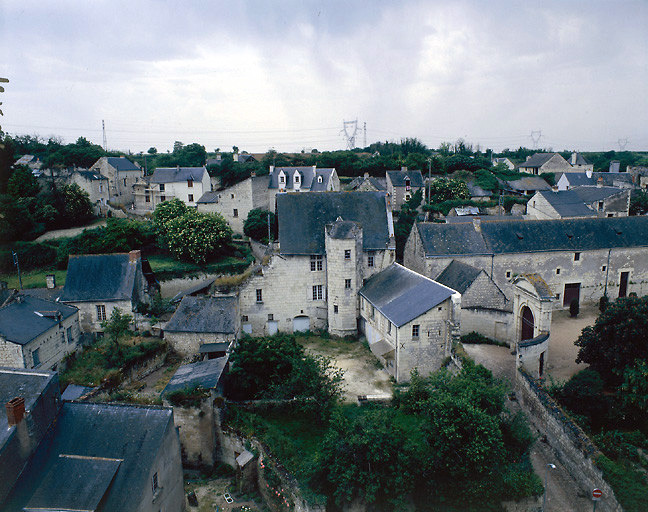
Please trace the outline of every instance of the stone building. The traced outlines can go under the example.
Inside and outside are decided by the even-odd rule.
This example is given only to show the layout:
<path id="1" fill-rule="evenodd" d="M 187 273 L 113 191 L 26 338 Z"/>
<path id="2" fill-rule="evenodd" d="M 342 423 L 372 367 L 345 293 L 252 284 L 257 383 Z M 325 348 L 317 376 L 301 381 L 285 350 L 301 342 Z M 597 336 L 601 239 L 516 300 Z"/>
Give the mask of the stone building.
<path id="1" fill-rule="evenodd" d="M 536 153 L 526 158 L 526 161 L 518 166 L 518 171 L 538 175 L 547 172 L 555 173 L 560 172 L 570 172 L 575 170 L 568 161 L 563 158 L 559 153 Z"/>
<path id="2" fill-rule="evenodd" d="M 332 334 L 343 335 L 356 333 L 359 314 L 358 292 L 366 279 L 390 265 L 395 260 L 395 247 L 392 215 L 384 193 L 372 192 L 330 192 L 302 194 L 281 194 L 277 196 L 277 209 L 279 232 L 278 249 L 268 264 L 260 267 L 240 288 L 240 302 L 242 330 L 253 335 L 273 334 L 278 331 L 291 332 L 312 329 L 328 329 Z"/>
<path id="3" fill-rule="evenodd" d="M 238 299 L 234 296 L 223 296 L 205 297 L 185 296 L 172 317 L 164 328 L 164 338 L 174 350 L 184 357 L 203 355 L 212 358 L 218 355 L 224 355 L 238 338 L 240 333 L 240 317 L 238 307 Z"/>
<path id="4" fill-rule="evenodd" d="M 461 295 L 457 292 L 398 264 L 394 263 L 386 269 L 368 279 L 365 285 L 359 290 L 360 302 L 360 329 L 365 335 L 372 351 L 397 382 L 408 381 L 413 370 L 418 370 L 423 376 L 439 369 L 451 352 L 453 335 L 458 336 Z"/>
<path id="5" fill-rule="evenodd" d="M 364 173 L 364 176 L 354 178 L 345 189 L 352 191 L 370 191 L 381 192 L 387 190 L 387 185 L 386 178 L 374 177 L 370 177 L 368 173 Z"/>
<path id="6" fill-rule="evenodd" d="M 109 200 L 109 183 L 108 178 L 96 171 L 75 170 L 70 177 L 70 183 L 76 184 L 89 195 L 89 199 L 93 206 L 94 213 L 99 214 L 103 213 Z"/>
<path id="7" fill-rule="evenodd" d="M 521 195 L 532 195 L 543 190 L 547 191 L 551 190 L 551 186 L 542 178 L 534 176 L 527 177 L 515 180 L 501 181 L 501 187 L 503 191 Z"/>
<path id="8" fill-rule="evenodd" d="M 80 342 L 81 333 L 79 321 L 79 313 L 78 308 L 61 303 L 18 294 L 7 304 L 0 308 L 0 366 L 45 370 L 55 370 L 65 356 L 76 350 Z"/>
<path id="9" fill-rule="evenodd" d="M 177 167 L 171 168 L 157 168 L 152 175 L 141 180 L 134 186 L 135 207 L 140 210 L 154 210 L 157 205 L 165 201 L 177 198 L 190 207 L 195 207 L 198 201 L 203 195 L 211 190 L 211 182 L 210 177 L 205 167 Z"/>
<path id="10" fill-rule="evenodd" d="M 505 221 L 483 223 L 478 219 L 473 219 L 473 223 L 451 224 L 419 223 L 414 226 L 406 244 L 404 256 L 404 265 L 435 280 L 453 259 L 484 270 L 509 300 L 513 299 L 512 279 L 517 275 L 525 274 L 532 270 L 540 276 L 556 294 L 555 307 L 568 307 L 573 298 L 585 303 L 596 303 L 606 293 L 611 299 L 634 292 L 641 296 L 648 292 L 648 217 L 617 217 L 580 219 Z"/>
<path id="11" fill-rule="evenodd" d="M 89 170 L 93 172 L 97 172 L 108 179 L 109 194 L 110 200 L 118 204 L 129 206 L 134 203 L 134 196 L 133 187 L 138 180 L 142 177 L 142 171 L 140 167 L 124 157 L 101 157 Z"/>
<path id="12" fill-rule="evenodd" d="M 556 176 L 556 186 L 559 191 L 567 190 L 578 187 L 587 186 L 596 186 L 600 184 L 605 187 L 613 187 L 623 189 L 633 189 L 639 186 L 639 182 L 633 174 L 627 173 L 593 172 L 588 170 L 584 172 L 576 172 L 562 173 Z"/>
<path id="13" fill-rule="evenodd" d="M 586 171 L 593 172 L 593 164 L 586 160 L 582 154 L 578 152 L 573 152 L 569 160 L 569 163 L 574 171 Z"/>
<path id="14" fill-rule="evenodd" d="M 102 332 L 101 322 L 110 318 L 113 311 L 118 308 L 123 313 L 132 314 L 139 302 L 148 303 L 151 295 L 156 289 L 157 283 L 147 261 L 141 257 L 141 251 L 135 250 L 128 253 L 93 255 L 70 255 L 66 281 L 60 301 L 76 306 L 79 310 L 81 329 L 85 332 Z"/>
<path id="15" fill-rule="evenodd" d="M 420 170 L 408 170 L 407 167 L 402 167 L 401 170 L 394 170 L 386 171 L 386 177 L 387 191 L 391 204 L 393 210 L 396 211 L 400 210 L 403 204 L 411 198 L 413 194 L 420 190 L 423 192 L 423 203 L 425 199 L 425 191 L 423 178 Z"/>
<path id="16" fill-rule="evenodd" d="M 542 191 L 535 194 L 527 204 L 527 214 L 529 218 L 541 220 L 571 218 L 602 217 L 614 217 L 629 216 L 630 190 L 611 187 L 601 187 L 584 186 L 562 191 Z"/>

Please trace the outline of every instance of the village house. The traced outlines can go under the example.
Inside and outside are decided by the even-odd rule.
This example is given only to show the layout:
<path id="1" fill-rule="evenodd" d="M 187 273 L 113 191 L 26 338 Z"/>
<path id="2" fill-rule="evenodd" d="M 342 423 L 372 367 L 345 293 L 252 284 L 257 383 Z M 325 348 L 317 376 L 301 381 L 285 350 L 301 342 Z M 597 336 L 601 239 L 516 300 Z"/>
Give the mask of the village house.
<path id="1" fill-rule="evenodd" d="M 0 309 L 0 366 L 48 370 L 56 370 L 63 358 L 76 350 L 80 342 L 81 333 L 79 321 L 79 312 L 77 308 L 65 304 L 18 294 Z"/>
<path id="2" fill-rule="evenodd" d="M 588 170 L 584 172 L 578 172 L 562 173 L 556 176 L 556 186 L 559 191 L 567 190 L 578 187 L 585 186 L 595 186 L 599 185 L 624 189 L 633 189 L 639 186 L 639 182 L 634 175 L 627 173 L 593 172 Z"/>
<path id="3" fill-rule="evenodd" d="M 359 314 L 358 292 L 366 279 L 390 265 L 395 260 L 395 244 L 392 215 L 384 192 L 327 192 L 329 193 L 281 194 L 277 195 L 277 208 L 279 232 L 278 249 L 267 265 L 262 266 L 240 287 L 241 330 L 256 336 L 274 333 L 278 331 L 289 332 L 323 329 L 340 336 L 356 334 Z"/>
<path id="4" fill-rule="evenodd" d="M 418 370 L 423 376 L 439 369 L 451 352 L 453 336 L 458 339 L 461 296 L 458 292 L 421 275 L 394 262 L 384 270 L 372 276 L 359 291 L 360 301 L 360 329 L 365 335 L 370 348 L 388 372 L 398 382 L 408 381 L 413 370 Z"/>
<path id="5" fill-rule="evenodd" d="M 637 188 L 644 190 L 648 189 L 648 166 L 627 166 L 626 172 L 633 177 L 633 184 L 635 184 Z M 615 175 L 618 176 L 624 176 L 623 172 Z"/>
<path id="6" fill-rule="evenodd" d="M 57 375 L 23 370 L 0 369 L 0 401 L 7 404 L 0 412 L 0 506 L 6 512 L 81 510 L 117 510 L 125 512 L 158 512 L 162 510 L 185 510 L 185 504 L 179 438 L 174 422 L 172 409 L 166 407 L 73 402 L 61 402 Z"/>
<path id="7" fill-rule="evenodd" d="M 209 359 L 223 356 L 230 348 L 238 338 L 240 333 L 240 316 L 238 306 L 238 300 L 236 296 L 210 296 L 200 297 L 187 295 L 181 301 L 176 311 L 164 328 L 164 338 L 175 351 L 184 357 L 203 356 Z"/>
<path id="8" fill-rule="evenodd" d="M 69 255 L 66 282 L 59 301 L 76 306 L 79 310 L 81 329 L 85 332 L 102 332 L 101 323 L 110 318 L 115 308 L 126 314 L 132 314 L 140 303 L 148 303 L 152 294 L 157 292 L 158 285 L 147 261 L 141 257 L 141 251 L 135 250 L 128 253 L 123 253 L 92 255 Z"/>
<path id="9" fill-rule="evenodd" d="M 604 218 L 593 217 L 577 219 L 483 222 L 479 219 L 473 219 L 473 223 L 444 224 L 430 223 L 419 223 L 414 226 L 406 244 L 404 256 L 404 265 L 435 280 L 453 259 L 484 270 L 509 300 L 513 299 L 512 279 L 533 269 L 555 293 L 555 307 L 568 307 L 573 299 L 594 305 L 605 293 L 609 298 L 624 297 L 633 292 L 641 296 L 648 293 L 648 259 L 646 255 L 648 244 L 648 217 L 626 217 Z"/>
<path id="10" fill-rule="evenodd" d="M 354 191 L 368 191 L 383 192 L 387 190 L 387 185 L 386 178 L 376 177 L 371 177 L 367 171 L 362 177 L 357 177 L 352 180 L 346 188 L 347 190 Z"/>
<path id="11" fill-rule="evenodd" d="M 521 179 L 504 181 L 500 180 L 502 190 L 506 192 L 512 192 L 513 194 L 524 195 L 532 195 L 539 191 L 546 190 L 551 190 L 551 186 L 542 178 L 535 176 L 529 176 Z"/>
<path id="12" fill-rule="evenodd" d="M 568 161 L 563 158 L 559 153 L 536 153 L 528 157 L 525 162 L 519 164 L 518 169 L 519 172 L 527 173 L 537 175 L 545 173 L 569 172 L 574 170 Z"/>
<path id="13" fill-rule="evenodd" d="M 563 191 L 542 191 L 535 194 L 527 204 L 527 214 L 529 218 L 542 220 L 567 218 L 600 217 L 614 217 L 629 216 L 630 191 L 611 187 L 597 187 L 585 186 Z"/>
<path id="14" fill-rule="evenodd" d="M 421 190 L 423 195 L 423 202 L 425 199 L 425 190 L 423 178 L 420 170 L 408 170 L 407 167 L 402 167 L 401 170 L 391 170 L 386 172 L 387 193 L 394 211 L 399 211 L 404 203 L 410 199 L 415 193 Z"/>
<path id="15" fill-rule="evenodd" d="M 84 170 L 75 170 L 70 177 L 69 182 L 78 185 L 81 189 L 87 193 L 96 215 L 103 213 L 109 200 L 109 183 L 108 178 L 96 171 Z"/>
<path id="16" fill-rule="evenodd" d="M 515 169 L 515 165 L 509 158 L 503 157 L 497 157 L 492 159 L 492 166 L 496 166 L 500 164 L 505 165 L 509 170 L 513 170 Z"/>
<path id="17" fill-rule="evenodd" d="M 108 178 L 109 196 L 110 200 L 118 204 L 125 205 L 132 205 L 134 201 L 133 185 L 142 177 L 142 171 L 140 167 L 124 157 L 101 157 L 91 166 L 89 170 L 100 174 Z"/>
<path id="18" fill-rule="evenodd" d="M 593 172 L 593 164 L 589 162 L 585 159 L 581 153 L 577 152 L 572 152 L 569 162 L 572 168 L 576 171 L 588 171 Z"/>
<path id="19" fill-rule="evenodd" d="M 177 167 L 171 168 L 157 168 L 152 175 L 137 182 L 134 187 L 135 207 L 139 210 L 154 210 L 157 205 L 165 201 L 177 198 L 188 206 L 195 207 L 198 201 L 203 195 L 211 190 L 211 182 L 209 174 L 205 167 Z"/>
<path id="20" fill-rule="evenodd" d="M 14 166 L 27 166 L 34 174 L 40 170 L 42 164 L 39 158 L 32 155 L 23 155 L 14 162 Z"/>
<path id="21" fill-rule="evenodd" d="M 317 168 L 316 166 L 298 167 L 278 167 L 270 166 L 268 191 L 269 193 L 269 205 L 270 209 L 274 209 L 277 195 L 288 192 L 335 192 L 340 191 L 340 181 L 335 168 Z"/>

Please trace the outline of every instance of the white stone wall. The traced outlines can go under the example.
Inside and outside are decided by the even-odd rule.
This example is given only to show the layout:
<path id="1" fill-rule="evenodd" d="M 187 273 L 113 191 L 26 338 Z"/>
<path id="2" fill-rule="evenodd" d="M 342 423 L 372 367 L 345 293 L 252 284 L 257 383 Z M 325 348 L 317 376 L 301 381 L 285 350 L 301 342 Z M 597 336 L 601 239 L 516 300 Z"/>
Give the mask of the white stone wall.
<path id="1" fill-rule="evenodd" d="M 540 193 L 536 193 L 527 203 L 526 207 L 527 209 L 527 214 L 530 219 L 546 220 L 563 218 L 561 216 L 547 200 Z"/>
<path id="2" fill-rule="evenodd" d="M 194 207 L 197 205 L 197 201 L 201 198 L 203 194 L 211 190 L 211 184 L 208 172 L 204 172 L 202 181 L 193 181 L 190 188 L 187 181 L 181 181 L 166 183 L 164 192 L 159 192 L 160 195 L 165 195 L 167 201 L 176 198 L 184 202 L 187 206 Z M 153 184 L 158 188 L 159 184 Z"/>
<path id="3" fill-rule="evenodd" d="M 80 327 L 83 332 L 103 332 L 100 321 L 97 316 L 97 305 L 104 305 L 106 312 L 106 319 L 109 319 L 114 309 L 119 308 L 123 313 L 132 315 L 133 304 L 129 301 L 99 301 L 97 302 L 70 302 L 69 304 L 76 306 L 79 310 L 80 320 Z"/>
<path id="4" fill-rule="evenodd" d="M 0 366 L 15 368 L 25 368 L 25 362 L 23 358 L 22 347 L 21 345 L 6 341 L 5 339 L 0 338 Z"/>
<path id="5" fill-rule="evenodd" d="M 491 309 L 469 308 L 464 308 L 462 303 L 460 329 L 461 335 L 466 335 L 473 331 L 492 339 L 510 344 L 513 344 L 515 337 L 515 330 L 513 326 L 513 316 L 512 312 Z"/>
<path id="6" fill-rule="evenodd" d="M 111 200 L 123 205 L 128 206 L 134 202 L 133 186 L 142 175 L 142 171 L 138 170 L 126 171 L 117 172 L 115 168 L 109 165 L 106 157 L 102 157 L 89 169 L 93 171 L 99 171 L 102 175 L 107 177 L 109 182 L 109 194 Z"/>
<path id="7" fill-rule="evenodd" d="M 81 189 L 88 193 L 90 201 L 95 209 L 95 213 L 97 213 L 100 205 L 105 205 L 109 199 L 108 184 L 108 180 L 88 180 L 78 173 L 73 173 L 70 179 L 71 183 L 77 184 Z"/>
<path id="8" fill-rule="evenodd" d="M 207 343 L 228 342 L 233 342 L 236 338 L 236 334 L 210 333 L 173 332 L 170 331 L 164 331 L 164 338 L 177 353 L 184 357 L 189 357 L 199 353 L 200 346 Z"/>

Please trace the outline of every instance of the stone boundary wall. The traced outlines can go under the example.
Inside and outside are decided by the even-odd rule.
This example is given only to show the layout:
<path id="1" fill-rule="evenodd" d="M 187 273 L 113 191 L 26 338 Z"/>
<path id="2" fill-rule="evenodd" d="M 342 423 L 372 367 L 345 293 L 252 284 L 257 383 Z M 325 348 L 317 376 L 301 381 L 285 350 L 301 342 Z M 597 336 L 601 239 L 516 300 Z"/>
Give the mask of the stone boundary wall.
<path id="1" fill-rule="evenodd" d="M 594 458 L 601 453 L 581 428 L 569 418 L 558 404 L 548 394 L 536 380 L 521 367 L 516 373 L 515 387 L 520 401 L 534 427 L 546 437 L 546 441 L 555 453 L 556 457 L 565 467 L 586 496 L 590 498 L 593 489 L 598 488 L 603 491 L 603 498 L 597 505 L 597 510 L 601 512 L 622 512 L 622 507 L 618 502 L 611 487 L 603 478 L 602 472 L 594 463 Z"/>
<path id="2" fill-rule="evenodd" d="M 163 367 L 165 363 L 168 351 L 163 349 L 160 353 L 149 359 L 130 368 L 125 376 L 128 380 L 141 380 L 155 371 Z"/>

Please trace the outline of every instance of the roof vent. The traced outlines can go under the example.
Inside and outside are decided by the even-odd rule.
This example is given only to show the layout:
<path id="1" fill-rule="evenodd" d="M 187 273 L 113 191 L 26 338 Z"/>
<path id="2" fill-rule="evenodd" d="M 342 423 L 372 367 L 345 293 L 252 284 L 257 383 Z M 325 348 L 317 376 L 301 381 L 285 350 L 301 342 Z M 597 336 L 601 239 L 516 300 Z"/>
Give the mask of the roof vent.
<path id="1" fill-rule="evenodd" d="M 516 232 L 515 234 L 518 239 L 521 240 L 524 238 L 524 237 L 521 232 Z"/>

